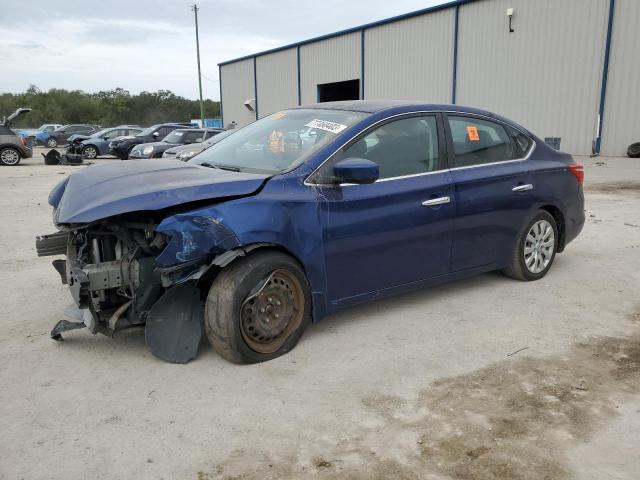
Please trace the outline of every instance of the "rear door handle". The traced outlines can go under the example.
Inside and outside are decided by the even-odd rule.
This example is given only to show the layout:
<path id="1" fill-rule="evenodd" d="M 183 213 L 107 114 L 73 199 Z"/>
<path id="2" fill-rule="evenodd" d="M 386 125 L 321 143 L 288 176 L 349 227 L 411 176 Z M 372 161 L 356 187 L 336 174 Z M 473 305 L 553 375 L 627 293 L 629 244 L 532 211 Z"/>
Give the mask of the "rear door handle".
<path id="1" fill-rule="evenodd" d="M 519 185 L 513 188 L 512 191 L 515 192 L 521 192 L 533 190 L 533 188 L 534 188 L 532 184 L 522 184 L 524 185 Z"/>
<path id="2" fill-rule="evenodd" d="M 446 197 L 441 197 L 435 198 L 422 202 L 423 207 L 424 206 L 434 206 L 446 204 L 450 203 L 451 200 L 449 196 L 444 196 Z"/>

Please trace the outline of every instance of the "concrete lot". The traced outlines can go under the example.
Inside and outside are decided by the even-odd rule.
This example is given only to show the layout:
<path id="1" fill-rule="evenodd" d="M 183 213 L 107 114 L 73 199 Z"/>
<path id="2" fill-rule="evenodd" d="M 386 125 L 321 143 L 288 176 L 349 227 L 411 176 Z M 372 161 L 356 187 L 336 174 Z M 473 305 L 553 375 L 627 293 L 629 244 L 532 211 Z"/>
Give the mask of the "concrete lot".
<path id="1" fill-rule="evenodd" d="M 1 222 L 0 267 L 5 286 L 0 336 L 0 478 L 5 479 L 261 479 L 265 478 L 434 479 L 640 479 L 640 160 L 610 158 L 580 159 L 586 164 L 587 224 L 582 235 L 558 258 L 548 277 L 536 283 L 520 283 L 495 273 L 347 310 L 311 327 L 291 354 L 261 365 L 239 366 L 227 363 L 206 346 L 195 361 L 186 365 L 167 364 L 153 357 L 146 348 L 142 330 L 129 331 L 114 339 L 71 331 L 60 344 L 47 336 L 71 298 L 47 259 L 35 257 L 34 236 L 53 231 L 46 195 L 54 184 L 78 167 L 46 167 L 39 154 L 17 167 L 0 167 Z"/>

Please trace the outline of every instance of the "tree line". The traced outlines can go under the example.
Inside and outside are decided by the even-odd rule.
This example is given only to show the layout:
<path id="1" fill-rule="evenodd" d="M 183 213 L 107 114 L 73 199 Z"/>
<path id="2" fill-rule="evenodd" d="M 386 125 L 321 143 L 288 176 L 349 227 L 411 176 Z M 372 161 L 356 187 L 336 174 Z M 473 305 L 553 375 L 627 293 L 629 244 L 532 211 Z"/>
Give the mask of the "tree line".
<path id="1" fill-rule="evenodd" d="M 19 128 L 31 127 L 36 128 L 45 123 L 67 124 L 74 123 L 94 124 L 106 127 L 127 124 L 145 126 L 166 122 L 185 122 L 195 118 L 200 118 L 200 106 L 198 100 L 189 100 L 165 89 L 154 92 L 142 92 L 133 96 L 129 91 L 119 88 L 90 94 L 80 90 L 51 89 L 45 92 L 32 85 L 26 92 L 17 94 L 6 93 L 0 94 L 0 120 L 20 107 L 32 108 L 31 112 L 18 118 L 12 126 Z M 207 99 L 204 102 L 205 118 L 218 118 L 220 113 L 220 102 Z"/>

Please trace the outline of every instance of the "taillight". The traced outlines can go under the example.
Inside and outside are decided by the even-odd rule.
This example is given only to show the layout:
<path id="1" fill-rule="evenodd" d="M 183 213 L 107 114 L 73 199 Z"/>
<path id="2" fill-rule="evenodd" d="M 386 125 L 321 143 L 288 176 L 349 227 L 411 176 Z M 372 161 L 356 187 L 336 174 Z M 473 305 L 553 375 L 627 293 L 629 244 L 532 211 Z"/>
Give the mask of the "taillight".
<path id="1" fill-rule="evenodd" d="M 578 182 L 578 183 L 581 187 L 583 185 L 584 177 L 584 166 L 581 164 L 575 163 L 568 165 L 569 172 L 573 174 L 576 178 Z"/>
<path id="2" fill-rule="evenodd" d="M 23 137 L 21 137 L 21 143 L 25 146 L 29 145 L 28 144 L 27 139 Z"/>

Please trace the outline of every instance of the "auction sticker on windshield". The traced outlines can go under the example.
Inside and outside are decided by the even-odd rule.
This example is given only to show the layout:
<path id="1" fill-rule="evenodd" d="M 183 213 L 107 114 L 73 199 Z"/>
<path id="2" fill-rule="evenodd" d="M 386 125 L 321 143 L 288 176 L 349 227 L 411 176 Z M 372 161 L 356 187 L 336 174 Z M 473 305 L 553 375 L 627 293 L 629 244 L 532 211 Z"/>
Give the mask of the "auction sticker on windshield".
<path id="1" fill-rule="evenodd" d="M 347 128 L 347 126 L 342 124 L 327 121 L 315 119 L 305 125 L 307 127 L 323 130 L 336 134 L 341 132 Z"/>

